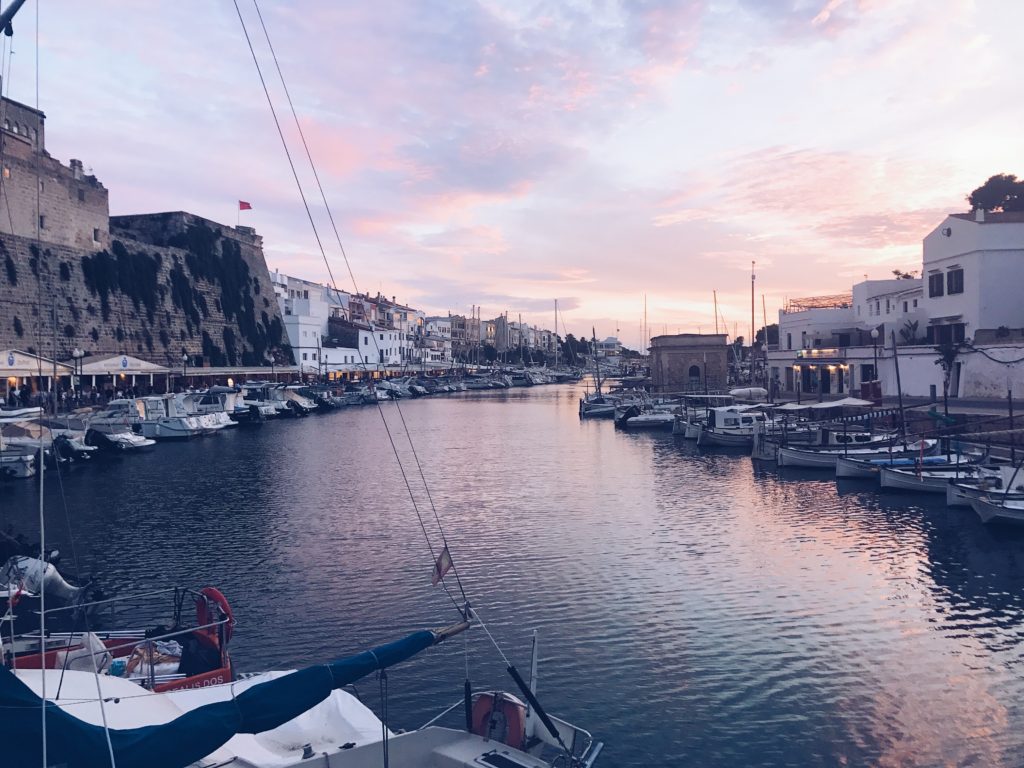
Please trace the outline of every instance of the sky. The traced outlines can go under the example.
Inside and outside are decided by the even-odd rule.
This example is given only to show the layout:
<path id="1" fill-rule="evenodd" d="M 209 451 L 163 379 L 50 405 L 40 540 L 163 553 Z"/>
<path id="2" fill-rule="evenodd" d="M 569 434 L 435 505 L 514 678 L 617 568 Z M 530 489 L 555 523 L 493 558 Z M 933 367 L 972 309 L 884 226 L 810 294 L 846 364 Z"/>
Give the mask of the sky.
<path id="1" fill-rule="evenodd" d="M 774 321 L 787 298 L 848 292 L 853 282 L 920 267 L 922 238 L 948 213 L 966 210 L 965 196 L 993 173 L 1024 173 L 1018 74 L 1024 70 L 1024 3 L 978 0 L 669 0 L 535 2 L 531 0 L 425 1 L 258 0 L 359 290 L 385 294 L 433 313 L 501 313 L 551 327 L 557 298 L 562 332 L 619 336 L 628 346 L 640 346 L 645 297 L 650 334 L 715 331 L 713 296 L 717 291 L 720 329 L 749 336 L 751 261 L 756 262 L 756 325 Z M 328 268 L 346 291 L 354 288 L 303 151 L 252 0 L 238 0 L 327 257 L 326 265 L 298 192 L 232 0 L 39 0 L 39 105 L 47 114 L 47 151 L 62 160 L 81 158 L 109 190 L 112 215 L 184 209 L 233 226 L 239 199 L 253 204 L 240 218 L 263 236 L 268 265 L 294 276 L 327 282 Z M 6 94 L 35 105 L 36 0 L 29 0 L 15 21 Z"/>

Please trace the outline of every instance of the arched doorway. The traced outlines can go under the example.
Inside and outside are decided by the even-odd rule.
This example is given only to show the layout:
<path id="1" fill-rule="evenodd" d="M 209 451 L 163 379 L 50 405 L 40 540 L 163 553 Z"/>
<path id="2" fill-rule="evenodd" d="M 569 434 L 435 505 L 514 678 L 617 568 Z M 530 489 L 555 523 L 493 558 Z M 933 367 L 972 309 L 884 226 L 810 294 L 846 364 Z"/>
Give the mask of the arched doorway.
<path id="1" fill-rule="evenodd" d="M 691 365 L 688 370 L 688 383 L 690 389 L 696 389 L 700 387 L 701 371 L 699 366 L 695 365 Z"/>

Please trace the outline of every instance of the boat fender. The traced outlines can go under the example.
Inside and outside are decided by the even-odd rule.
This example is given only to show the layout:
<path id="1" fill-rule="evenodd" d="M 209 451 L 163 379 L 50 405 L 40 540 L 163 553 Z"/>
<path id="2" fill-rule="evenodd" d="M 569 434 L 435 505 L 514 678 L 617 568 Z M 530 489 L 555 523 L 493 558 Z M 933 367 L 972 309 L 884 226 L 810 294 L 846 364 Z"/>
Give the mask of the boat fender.
<path id="1" fill-rule="evenodd" d="M 232 610 L 225 596 L 218 589 L 211 587 L 205 587 L 199 591 L 200 596 L 196 601 L 196 614 L 197 622 L 200 626 L 212 623 L 217 620 L 211 613 L 209 603 L 215 603 L 228 620 L 224 627 L 224 634 L 225 642 L 230 641 L 235 621 Z M 216 626 L 200 631 L 213 639 L 217 634 Z"/>
<path id="2" fill-rule="evenodd" d="M 526 739 L 526 708 L 524 704 L 510 695 L 499 692 L 488 692 L 479 695 L 473 704 L 472 723 L 472 732 L 484 738 L 498 741 L 516 749 L 522 749 Z"/>

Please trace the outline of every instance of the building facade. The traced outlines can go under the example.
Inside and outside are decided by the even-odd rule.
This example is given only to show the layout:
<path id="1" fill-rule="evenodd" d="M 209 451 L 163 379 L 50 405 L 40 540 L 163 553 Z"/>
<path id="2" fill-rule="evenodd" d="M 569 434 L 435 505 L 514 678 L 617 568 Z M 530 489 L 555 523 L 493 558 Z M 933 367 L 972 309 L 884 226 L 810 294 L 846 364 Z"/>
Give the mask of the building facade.
<path id="1" fill-rule="evenodd" d="M 675 334 L 652 337 L 650 345 L 652 388 L 655 393 L 710 392 L 723 390 L 727 386 L 728 366 L 727 334 Z"/>

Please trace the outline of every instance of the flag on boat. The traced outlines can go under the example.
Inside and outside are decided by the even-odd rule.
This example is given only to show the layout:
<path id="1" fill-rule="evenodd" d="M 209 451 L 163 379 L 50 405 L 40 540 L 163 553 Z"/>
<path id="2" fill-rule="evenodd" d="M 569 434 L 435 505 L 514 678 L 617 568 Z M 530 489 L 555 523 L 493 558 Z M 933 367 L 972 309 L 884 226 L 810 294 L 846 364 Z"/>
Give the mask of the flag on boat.
<path id="1" fill-rule="evenodd" d="M 432 577 L 432 585 L 436 586 L 453 566 L 453 562 L 446 545 L 439 555 L 435 564 Z"/>
<path id="2" fill-rule="evenodd" d="M 248 202 L 240 200 L 238 203 L 239 207 L 239 211 L 250 210 L 252 209 L 252 205 Z"/>

